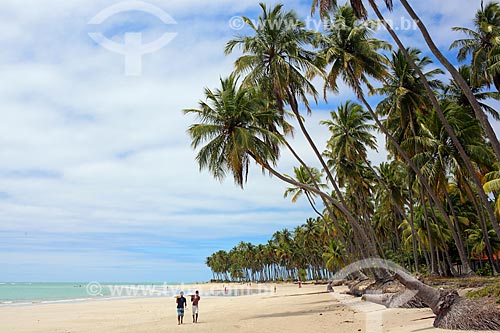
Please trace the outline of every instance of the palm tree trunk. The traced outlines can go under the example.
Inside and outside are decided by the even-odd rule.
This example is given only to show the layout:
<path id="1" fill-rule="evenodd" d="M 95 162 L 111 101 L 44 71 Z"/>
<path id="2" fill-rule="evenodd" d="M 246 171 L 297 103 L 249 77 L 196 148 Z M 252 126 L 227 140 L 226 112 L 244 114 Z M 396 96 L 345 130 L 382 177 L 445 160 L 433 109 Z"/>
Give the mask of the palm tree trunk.
<path id="1" fill-rule="evenodd" d="M 493 129 L 490 124 L 486 115 L 481 108 L 470 88 L 458 71 L 449 61 L 436 46 L 425 26 L 416 13 L 407 1 L 408 0 L 401 0 L 401 3 L 419 28 L 427 44 L 432 52 L 441 63 L 445 66 L 466 96 L 472 107 L 476 116 L 485 130 L 488 137 L 489 138 L 498 161 L 500 162 L 500 144 Z"/>
<path id="2" fill-rule="evenodd" d="M 430 205 L 430 208 L 431 214 L 436 222 L 436 223 L 444 250 L 443 253 L 443 259 L 444 263 L 448 262 L 449 269 L 453 276 L 457 276 L 458 274 L 455 269 L 454 270 L 453 264 L 449 255 L 449 248 L 446 242 L 446 240 L 440 226 L 439 221 L 432 205 Z M 449 230 L 452 231 L 452 229 Z M 446 272 L 446 270 L 443 271 Z"/>
<path id="3" fill-rule="evenodd" d="M 488 213 L 488 216 L 499 239 L 500 239 L 500 226 L 495 217 L 494 213 L 487 196 L 483 189 L 482 184 L 473 166 L 471 161 L 447 120 L 425 76 L 420 69 L 414 62 L 409 55 L 405 47 L 397 35 L 389 24 L 385 20 L 374 1 L 375 0 L 369 0 L 369 2 L 377 16 L 391 35 L 394 40 L 422 81 L 437 115 L 446 131 L 457 149 L 468 170 L 473 180 L 479 194 L 480 198 Z M 465 82 L 457 71 L 458 77 L 454 80 Z M 499 145 L 497 158 L 500 162 L 500 143 Z M 490 137 L 491 142 L 495 141 L 498 145 L 498 141 L 495 136 L 493 141 Z M 421 22 L 417 20 L 417 24 L 421 24 Z M 489 121 L 486 125 L 490 126 Z M 450 63 L 451 68 L 456 71 L 451 65 Z M 402 2 L 406 2 L 405 0 L 401 0 Z M 431 38 L 429 42 L 433 42 Z M 439 50 L 435 49 L 440 53 Z"/>
<path id="4" fill-rule="evenodd" d="M 438 275 L 439 271 L 434 252 L 433 240 L 431 232 L 430 224 L 428 214 L 426 207 L 426 202 L 423 190 L 424 189 L 420 188 L 421 206 L 422 204 L 424 214 L 426 229 L 429 242 L 429 246 L 430 262 L 431 263 L 430 270 L 430 275 Z"/>
<path id="5" fill-rule="evenodd" d="M 467 259 L 467 261 L 470 268 L 470 264 L 471 265 L 469 257 L 467 255 L 461 234 L 461 231 L 458 219 L 456 215 L 454 207 L 450 197 L 444 183 L 442 183 L 443 192 L 445 196 L 445 200 L 447 201 L 453 218 L 455 222 L 455 228 L 453 228 L 452 233 L 456 234 L 456 240 L 458 240 L 458 242 L 456 242 L 456 246 L 459 252 L 460 257 L 462 258 L 462 256 Z"/>
<path id="6" fill-rule="evenodd" d="M 324 217 L 322 213 L 318 211 L 314 203 L 310 197 L 311 196 L 307 193 L 305 193 L 305 195 L 311 207 L 314 211 L 319 216 L 323 219 L 324 219 Z"/>
<path id="7" fill-rule="evenodd" d="M 410 225 L 411 229 L 412 237 L 412 246 L 414 258 L 415 272 L 418 273 L 419 271 L 419 264 L 418 257 L 417 242 L 418 236 L 415 229 L 414 220 L 414 210 L 413 208 L 414 204 L 413 197 L 412 193 L 413 193 L 411 181 L 410 182 L 409 180 L 410 184 L 408 184 L 409 192 L 408 191 L 409 199 L 409 205 L 410 215 L 408 221 Z"/>
<path id="8" fill-rule="evenodd" d="M 439 328 L 454 330 L 500 330 L 500 313 L 496 307 L 473 302 L 473 301 L 460 297 L 456 291 L 451 290 L 438 290 L 426 285 L 413 277 L 400 270 L 395 275 L 396 279 L 412 291 L 428 305 L 436 316 L 433 325 Z"/>

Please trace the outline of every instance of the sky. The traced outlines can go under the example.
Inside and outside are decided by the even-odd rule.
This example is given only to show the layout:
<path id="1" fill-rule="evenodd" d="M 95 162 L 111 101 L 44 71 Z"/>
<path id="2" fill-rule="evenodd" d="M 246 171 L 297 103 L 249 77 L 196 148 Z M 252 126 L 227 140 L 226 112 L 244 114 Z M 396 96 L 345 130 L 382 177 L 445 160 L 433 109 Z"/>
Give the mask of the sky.
<path id="1" fill-rule="evenodd" d="M 186 130 L 195 120 L 182 114 L 182 108 L 196 108 L 205 87 L 216 88 L 220 77 L 230 75 L 238 53 L 225 57 L 224 44 L 236 35 L 250 32 L 238 23 L 241 15 L 256 19 L 259 13 L 258 0 L 229 1 L 171 0 L 124 1 L 110 0 L 3 0 L 0 12 L 0 71 L 3 75 L 0 84 L 0 281 L 121 281 L 190 282 L 210 280 L 211 273 L 204 263 L 207 256 L 220 249 L 228 250 L 240 241 L 266 242 L 276 230 L 295 227 L 314 215 L 305 199 L 294 203 L 282 197 L 287 185 L 265 175 L 254 165 L 244 190 L 236 187 L 230 177 L 221 183 L 199 169 Z M 459 36 L 451 32 L 451 26 L 469 26 L 480 0 L 444 0 L 437 2 L 411 1 L 440 48 L 447 50 L 451 40 Z M 342 85 L 338 96 L 329 96 L 329 104 L 320 103 L 306 120 L 306 125 L 321 149 L 328 138 L 327 128 L 318 125 L 339 102 L 354 97 L 351 91 Z M 389 16 L 402 34 L 405 45 L 427 49 L 412 25 L 398 4 Z M 310 1 L 286 0 L 286 9 L 293 9 L 314 28 L 318 17 L 309 18 Z M 318 165 L 298 132 L 291 142 L 310 165 Z M 295 163 L 290 155 L 283 154 L 277 170 L 292 175 Z M 170 39 L 160 47 L 150 46 L 142 56 L 136 50 L 159 40 L 165 33 Z M 376 164 L 386 159 L 386 151 L 370 152 L 370 160 Z M 122 54 L 107 48 L 102 38 L 122 47 Z M 390 40 L 386 33 L 379 31 L 377 37 Z M 380 148 L 385 145 L 378 134 Z M 100 33 L 101 40 L 90 37 Z M 452 59 L 455 53 L 446 52 Z"/>

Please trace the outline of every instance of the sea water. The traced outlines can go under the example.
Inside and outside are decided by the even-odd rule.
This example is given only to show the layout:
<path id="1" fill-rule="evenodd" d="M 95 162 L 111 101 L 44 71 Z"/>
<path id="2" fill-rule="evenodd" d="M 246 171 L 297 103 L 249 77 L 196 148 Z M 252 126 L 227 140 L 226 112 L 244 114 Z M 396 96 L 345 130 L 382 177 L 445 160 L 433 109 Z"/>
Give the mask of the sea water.
<path id="1" fill-rule="evenodd" d="M 0 282 L 0 306 L 9 306 L 39 304 L 45 304 L 69 302 L 76 302 L 92 300 L 107 300 L 121 298 L 167 297 L 171 297 L 177 295 L 182 291 L 187 295 L 194 293 L 194 290 L 184 289 L 184 284 L 174 283 L 118 283 L 110 282 L 104 283 L 90 282 L 43 283 L 37 282 Z M 200 294 L 204 296 L 242 296 L 270 292 L 270 288 L 265 286 L 260 286 L 259 288 L 243 286 L 234 286 L 223 290 L 212 288 L 209 290 L 204 290 Z M 191 282 L 187 285 L 193 285 Z"/>
<path id="2" fill-rule="evenodd" d="M 55 283 L 23 282 L 0 282 L 0 306 L 5 305 L 20 305 L 42 303 L 50 303 L 80 301 L 102 299 L 140 297 L 160 297 L 165 296 L 170 292 L 175 293 L 177 288 L 173 287 L 174 283 L 169 285 L 156 283 L 97 283 L 77 282 Z"/>

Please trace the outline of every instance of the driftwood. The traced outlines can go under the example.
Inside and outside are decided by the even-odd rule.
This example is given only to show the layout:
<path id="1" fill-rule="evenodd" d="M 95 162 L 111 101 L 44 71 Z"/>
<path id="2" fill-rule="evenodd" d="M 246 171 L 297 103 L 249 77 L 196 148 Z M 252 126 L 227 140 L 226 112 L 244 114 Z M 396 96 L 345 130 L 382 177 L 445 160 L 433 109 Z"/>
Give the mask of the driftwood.
<path id="1" fill-rule="evenodd" d="M 410 290 L 414 292 L 415 296 L 423 300 L 432 310 L 436 317 L 434 323 L 434 327 L 446 329 L 459 330 L 500 330 L 500 312 L 495 306 L 487 304 L 476 302 L 460 297 L 456 291 L 452 290 L 438 290 L 431 287 L 402 271 L 397 271 L 395 275 L 396 279 Z"/>

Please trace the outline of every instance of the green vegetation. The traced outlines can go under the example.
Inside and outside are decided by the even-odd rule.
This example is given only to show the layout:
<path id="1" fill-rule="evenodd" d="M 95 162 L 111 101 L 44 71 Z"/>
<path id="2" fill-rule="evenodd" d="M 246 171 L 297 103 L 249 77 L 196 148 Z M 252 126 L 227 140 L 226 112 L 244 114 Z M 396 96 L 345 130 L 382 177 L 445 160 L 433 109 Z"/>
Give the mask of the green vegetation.
<path id="1" fill-rule="evenodd" d="M 206 89 L 198 108 L 183 110 L 198 119 L 188 130 L 200 169 L 208 169 L 218 181 L 232 175 L 235 183 L 243 188 L 252 164 L 287 184 L 283 195 L 295 202 L 303 196 L 311 206 L 315 215 L 293 230 L 277 231 L 267 243 L 258 245 L 242 242 L 229 251 L 221 250 L 208 257 L 206 263 L 212 270 L 215 278 L 225 280 L 285 280 L 302 278 L 304 274 L 310 279 L 328 278 L 338 269 L 356 260 L 373 257 L 388 258 L 415 272 L 441 276 L 500 273 L 498 255 L 500 246 L 500 145 L 488 119 L 499 120 L 499 113 L 487 104 L 493 99 L 500 100 L 500 7 L 495 1 L 479 8 L 473 23 L 474 29 L 455 27 L 458 39 L 450 44 L 463 64 L 456 69 L 435 46 L 421 20 L 417 23 L 430 50 L 443 66 L 438 68 L 422 50 L 405 47 L 391 28 L 387 26 L 398 48 L 393 50 L 390 43 L 373 38 L 375 22 L 362 20 L 367 13 L 362 0 L 350 0 L 351 5 L 336 6 L 336 1 L 314 0 L 313 6 L 329 24 L 323 33 L 310 31 L 294 12 L 277 5 L 269 8 L 262 3 L 258 23 L 245 18 L 250 34 L 229 40 L 224 51 L 229 54 L 239 49 L 242 53 L 235 63 L 235 71 L 216 90 Z M 325 99 L 338 92 L 340 81 L 352 90 L 358 101 L 337 101 L 329 118 L 319 123 L 329 129 L 330 136 L 320 149 L 304 123 L 304 113 L 314 112 L 310 103 L 316 102 L 320 94 L 312 82 L 314 78 L 321 81 Z M 305 161 L 289 139 L 297 130 L 304 136 L 317 161 Z M 376 140 L 376 131 L 384 136 L 388 158 L 376 167 L 368 158 L 368 149 L 376 150 L 382 144 Z M 277 170 L 278 161 L 284 152 L 294 157 L 297 164 L 290 176 Z M 418 19 L 406 0 L 400 1 L 413 19 Z M 383 17 L 373 0 L 369 4 L 383 24 Z M 444 82 L 442 74 L 451 74 L 451 79 Z M 392 1 L 386 0 L 386 5 L 392 9 Z"/>
<path id="2" fill-rule="evenodd" d="M 500 284 L 498 283 L 496 284 L 487 286 L 478 290 L 468 292 L 465 297 L 475 300 L 486 297 L 495 299 L 495 302 L 500 304 Z"/>

